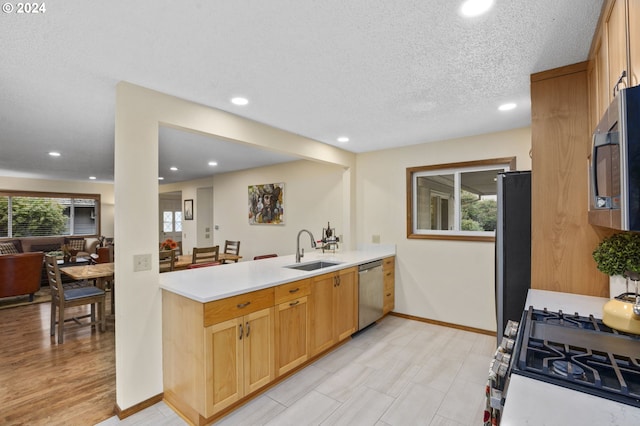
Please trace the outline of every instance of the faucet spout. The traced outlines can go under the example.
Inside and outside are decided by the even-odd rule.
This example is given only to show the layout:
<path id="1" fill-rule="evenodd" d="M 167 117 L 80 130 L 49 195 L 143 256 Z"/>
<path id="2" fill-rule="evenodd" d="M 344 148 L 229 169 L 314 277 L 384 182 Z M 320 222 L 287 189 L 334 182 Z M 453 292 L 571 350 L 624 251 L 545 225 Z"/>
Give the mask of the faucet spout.
<path id="1" fill-rule="evenodd" d="M 298 233 L 297 237 L 296 256 L 296 263 L 300 263 L 301 259 L 304 255 L 304 249 L 300 250 L 300 237 L 303 232 L 306 232 L 310 237 L 311 243 L 311 247 L 315 249 L 317 245 L 315 239 L 310 231 L 306 230 L 307 229 L 303 229 Z"/>

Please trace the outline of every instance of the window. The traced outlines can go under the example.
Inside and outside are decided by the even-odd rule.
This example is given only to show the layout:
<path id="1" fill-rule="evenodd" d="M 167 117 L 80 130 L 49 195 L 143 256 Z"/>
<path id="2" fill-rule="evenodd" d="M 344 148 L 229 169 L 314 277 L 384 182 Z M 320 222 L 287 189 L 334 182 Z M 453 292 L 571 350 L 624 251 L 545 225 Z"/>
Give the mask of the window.
<path id="1" fill-rule="evenodd" d="M 182 211 L 163 211 L 163 232 L 182 232 Z"/>
<path id="2" fill-rule="evenodd" d="M 34 193 L 28 192 L 0 191 L 0 237 L 56 236 L 67 235 L 90 236 L 98 235 L 100 227 L 100 195 L 95 194 Z"/>
<path id="3" fill-rule="evenodd" d="M 407 237 L 421 239 L 451 239 L 489 241 L 494 241 L 497 210 L 497 173 L 515 169 L 515 157 L 407 168 Z"/>

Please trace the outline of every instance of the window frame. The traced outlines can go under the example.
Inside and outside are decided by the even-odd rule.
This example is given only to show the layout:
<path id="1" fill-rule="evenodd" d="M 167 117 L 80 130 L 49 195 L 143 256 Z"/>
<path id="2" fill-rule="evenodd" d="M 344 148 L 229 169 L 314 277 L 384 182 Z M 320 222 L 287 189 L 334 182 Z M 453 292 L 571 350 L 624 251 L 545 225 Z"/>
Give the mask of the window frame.
<path id="1" fill-rule="evenodd" d="M 51 237 L 70 237 L 74 236 L 88 238 L 96 238 L 100 235 L 102 207 L 101 202 L 101 195 L 93 193 L 81 193 L 59 192 L 26 191 L 14 190 L 8 190 L 0 189 L 0 196 L 13 197 L 49 198 L 91 199 L 95 200 L 96 205 L 95 228 L 95 233 L 91 234 L 78 234 L 74 233 L 73 221 L 69 226 L 70 230 L 70 234 L 65 234 L 45 236 L 42 238 Z M 2 239 L 23 238 L 41 238 L 39 237 L 21 237 L 7 236 Z M 72 208 L 69 218 L 72 219 L 75 213 Z M 11 224 L 9 224 L 9 229 L 11 229 Z"/>
<path id="2" fill-rule="evenodd" d="M 495 232 L 491 235 L 486 235 L 486 231 L 436 230 L 430 230 L 425 233 L 418 233 L 414 232 L 414 198 L 415 193 L 414 182 L 414 176 L 419 173 L 426 172 L 441 171 L 453 174 L 460 173 L 477 171 L 477 169 L 489 169 L 495 165 L 495 169 L 504 168 L 508 171 L 516 170 L 516 156 L 511 157 L 506 157 L 472 161 L 441 164 L 411 167 L 406 168 L 406 230 L 408 239 L 449 240 L 495 242 Z M 460 191 L 459 184 L 456 179 L 455 186 L 455 194 L 459 197 Z M 482 235 L 474 235 L 472 234 L 482 232 Z M 459 203 L 459 198 L 454 202 Z"/>

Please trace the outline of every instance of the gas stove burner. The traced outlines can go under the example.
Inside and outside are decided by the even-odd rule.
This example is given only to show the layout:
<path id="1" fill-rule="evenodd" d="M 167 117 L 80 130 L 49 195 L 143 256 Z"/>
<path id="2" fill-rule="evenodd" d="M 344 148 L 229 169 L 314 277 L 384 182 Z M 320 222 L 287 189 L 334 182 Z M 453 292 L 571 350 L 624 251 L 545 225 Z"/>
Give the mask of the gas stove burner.
<path id="1" fill-rule="evenodd" d="M 575 380 L 579 379 L 583 379 L 586 377 L 584 369 L 578 365 L 567 361 L 561 360 L 557 360 L 552 362 L 552 371 L 557 374 L 563 377 Z"/>
<path id="2" fill-rule="evenodd" d="M 566 327 L 578 328 L 582 328 L 579 322 L 574 321 L 565 317 L 563 318 L 547 318 L 544 322 L 548 324 L 559 325 Z"/>

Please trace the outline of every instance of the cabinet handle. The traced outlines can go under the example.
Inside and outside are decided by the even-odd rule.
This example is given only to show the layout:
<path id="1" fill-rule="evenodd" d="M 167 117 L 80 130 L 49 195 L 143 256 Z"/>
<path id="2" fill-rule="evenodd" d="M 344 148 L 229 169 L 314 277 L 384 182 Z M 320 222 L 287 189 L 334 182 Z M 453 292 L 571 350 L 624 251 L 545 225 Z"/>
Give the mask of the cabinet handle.
<path id="1" fill-rule="evenodd" d="M 390 276 L 391 276 L 391 272 L 389 272 L 385 275 Z"/>
<path id="2" fill-rule="evenodd" d="M 252 302 L 248 301 L 250 302 L 240 303 L 242 304 L 237 304 L 237 308 L 240 309 L 244 308 L 250 304 Z"/>
<path id="3" fill-rule="evenodd" d="M 291 289 L 290 288 L 289 293 L 293 293 L 291 294 L 298 292 L 299 290 L 299 288 L 294 288 L 296 289 Z"/>
<path id="4" fill-rule="evenodd" d="M 391 295 L 391 293 L 389 293 L 385 296 L 390 297 Z"/>
<path id="5" fill-rule="evenodd" d="M 337 282 L 337 286 L 340 286 L 341 282 L 341 279 L 338 275 L 336 278 Z"/>
<path id="6" fill-rule="evenodd" d="M 293 302 L 292 302 L 288 305 L 293 306 L 294 306 L 300 303 L 300 302 L 301 301 L 297 300 Z"/>
<path id="7" fill-rule="evenodd" d="M 239 340 L 242 340 L 243 334 L 243 327 L 241 323 L 239 326 Z"/>
<path id="8" fill-rule="evenodd" d="M 247 321 L 246 326 L 246 337 L 248 338 L 250 334 L 250 325 Z"/>
<path id="9" fill-rule="evenodd" d="M 623 81 L 622 81 L 627 75 L 626 70 L 623 70 L 621 75 L 614 86 L 614 87 L 612 92 L 614 99 L 616 95 L 616 91 L 619 92 L 619 85 L 623 83 Z"/>

